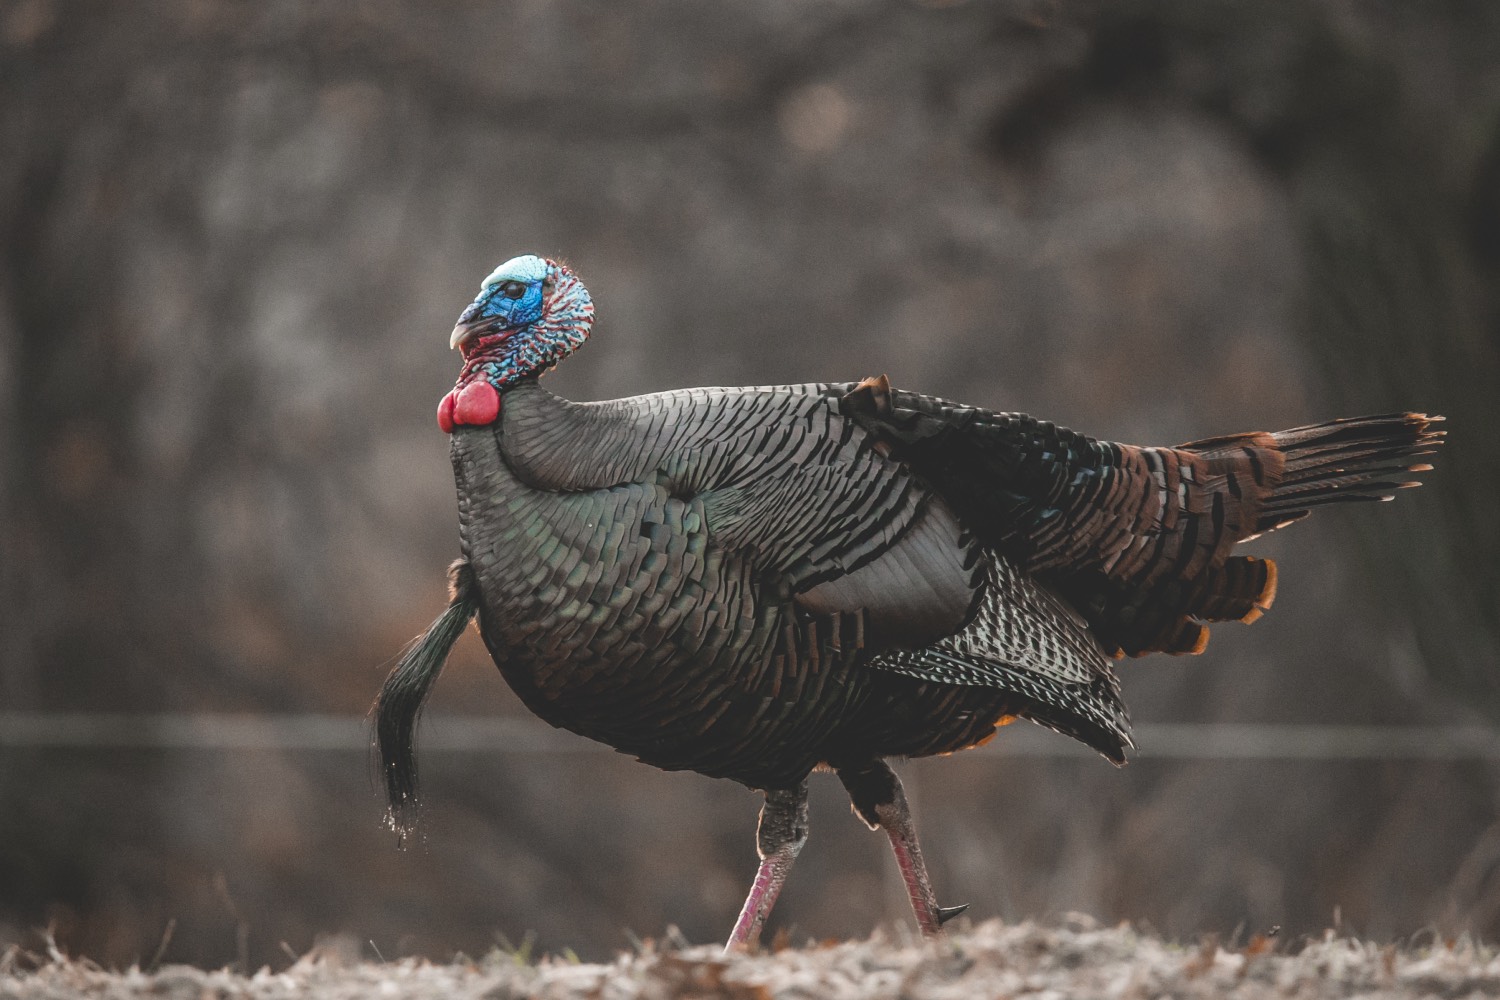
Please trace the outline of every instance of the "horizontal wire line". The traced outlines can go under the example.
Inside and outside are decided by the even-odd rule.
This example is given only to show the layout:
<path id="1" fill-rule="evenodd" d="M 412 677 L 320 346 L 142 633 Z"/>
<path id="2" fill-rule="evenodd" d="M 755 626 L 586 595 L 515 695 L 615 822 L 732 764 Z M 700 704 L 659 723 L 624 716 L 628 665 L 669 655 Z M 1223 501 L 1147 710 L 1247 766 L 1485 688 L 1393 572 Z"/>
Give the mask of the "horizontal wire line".
<path id="1" fill-rule="evenodd" d="M 148 714 L 0 712 L 0 749 L 70 750 L 263 751 L 367 751 L 373 738 L 369 720 L 354 716 L 319 714 Z M 1500 730 L 1479 726 L 1192 723 L 1143 723 L 1134 728 L 1135 760 L 1279 759 L 1290 760 L 1500 760 Z M 435 716 L 424 721 L 417 741 L 424 751 L 514 754 L 566 754 L 610 752 L 608 747 L 522 717 Z M 1015 757 L 1067 758 L 1092 755 L 1086 746 L 1031 726 L 1006 728 L 980 754 L 992 758 Z"/>

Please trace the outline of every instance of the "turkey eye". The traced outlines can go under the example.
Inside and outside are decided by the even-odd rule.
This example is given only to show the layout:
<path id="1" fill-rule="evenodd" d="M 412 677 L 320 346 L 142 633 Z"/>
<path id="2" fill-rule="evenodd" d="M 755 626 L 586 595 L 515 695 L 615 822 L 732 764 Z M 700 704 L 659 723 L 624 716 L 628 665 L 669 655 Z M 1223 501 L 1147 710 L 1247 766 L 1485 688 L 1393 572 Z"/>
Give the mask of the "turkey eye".
<path id="1" fill-rule="evenodd" d="M 502 289 L 503 294 L 508 298 L 513 300 L 517 300 L 523 297 L 526 292 L 526 286 L 520 282 L 511 281 L 503 284 Z"/>

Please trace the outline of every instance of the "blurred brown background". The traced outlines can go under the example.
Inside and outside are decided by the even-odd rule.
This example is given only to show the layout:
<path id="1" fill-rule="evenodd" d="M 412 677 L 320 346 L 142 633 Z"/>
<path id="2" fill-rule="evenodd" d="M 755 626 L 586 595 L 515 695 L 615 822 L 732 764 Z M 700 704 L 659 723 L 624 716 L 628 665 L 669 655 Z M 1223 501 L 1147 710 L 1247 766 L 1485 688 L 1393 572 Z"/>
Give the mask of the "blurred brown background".
<path id="1" fill-rule="evenodd" d="M 1255 547 L 1283 561 L 1280 603 L 1260 626 L 1220 626 L 1205 657 L 1127 662 L 1121 672 L 1138 722 L 1500 723 L 1496 403 L 1500 390 L 1500 7 L 1492 2 L 1317 2 L 653 2 L 265 4 L 178 0 L 149 4 L 0 0 L 0 712 L 364 713 L 396 651 L 443 607 L 443 568 L 457 550 L 452 479 L 433 409 L 457 371 L 446 331 L 491 266 L 521 251 L 565 256 L 591 287 L 600 312 L 594 343 L 551 378 L 554 390 L 590 399 L 689 385 L 848 379 L 886 372 L 901 386 L 1040 415 L 1097 435 L 1151 444 L 1404 407 L 1448 414 L 1454 434 L 1428 486 L 1388 506 L 1329 512 Z M 110 963 L 149 959 L 175 919 L 167 960 L 281 962 L 325 932 L 372 940 L 385 956 L 482 951 L 500 934 L 597 957 L 676 922 L 694 942 L 726 935 L 753 870 L 756 796 L 733 784 L 661 773 L 610 753 L 428 752 L 425 841 L 399 853 L 359 748 L 309 751 L 6 746 L 0 732 L 0 949 L 52 923 L 63 946 Z M 1340 906 L 1346 928 L 1379 936 L 1468 929 L 1500 937 L 1500 772 L 1493 760 L 1153 760 L 1149 747 L 1121 772 L 1057 739 L 1056 757 L 987 751 L 905 766 L 941 894 L 982 919 L 1086 911 L 1106 920 L 1143 919 L 1165 933 L 1319 930 Z M 813 835 L 774 923 L 820 937 L 909 920 L 884 842 L 849 817 L 841 788 L 815 781 Z M 429 736 L 451 715 L 523 715 L 472 635 L 463 639 L 436 696 Z"/>

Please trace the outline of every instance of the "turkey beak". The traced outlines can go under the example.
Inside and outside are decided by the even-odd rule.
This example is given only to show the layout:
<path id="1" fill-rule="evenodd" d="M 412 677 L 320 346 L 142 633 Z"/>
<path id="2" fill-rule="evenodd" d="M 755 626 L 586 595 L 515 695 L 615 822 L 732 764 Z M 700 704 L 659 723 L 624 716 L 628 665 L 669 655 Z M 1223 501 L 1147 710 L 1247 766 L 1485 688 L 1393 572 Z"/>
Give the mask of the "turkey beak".
<path id="1" fill-rule="evenodd" d="M 479 334 L 481 324 L 476 321 L 481 308 L 481 303 L 477 300 L 468 305 L 459 316 L 450 336 L 450 349 L 459 349 L 465 343 Z"/>
<path id="2" fill-rule="evenodd" d="M 450 349 L 461 349 L 467 342 L 480 335 L 487 322 L 466 321 L 460 320 L 453 329 L 450 336 Z"/>
<path id="3" fill-rule="evenodd" d="M 461 315 L 450 336 L 450 349 L 462 349 L 469 342 L 487 334 L 498 332 L 498 328 L 502 325 L 502 320 L 494 315 L 478 316 L 478 306 L 468 309 Z"/>

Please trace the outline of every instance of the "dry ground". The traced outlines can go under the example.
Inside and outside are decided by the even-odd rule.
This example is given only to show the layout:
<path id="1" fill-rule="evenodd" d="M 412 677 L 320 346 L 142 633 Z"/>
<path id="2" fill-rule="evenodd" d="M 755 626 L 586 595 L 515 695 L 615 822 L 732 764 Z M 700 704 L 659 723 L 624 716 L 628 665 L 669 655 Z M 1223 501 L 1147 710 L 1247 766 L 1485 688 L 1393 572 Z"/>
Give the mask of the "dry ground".
<path id="1" fill-rule="evenodd" d="M 985 923 L 954 934 L 946 945 L 925 945 L 877 936 L 858 942 L 789 948 L 766 954 L 724 957 L 716 947 L 649 944 L 608 964 L 582 964 L 552 957 L 533 964 L 499 951 L 478 962 L 461 958 L 447 965 L 409 959 L 381 964 L 351 960 L 338 946 L 322 948 L 279 972 L 264 969 L 250 976 L 171 965 L 152 972 L 110 972 L 86 962 L 47 960 L 13 950 L 0 960 L 0 1000 L 65 1000 L 77 997 L 164 997 L 173 1000 L 303 997 L 396 1000 L 415 998 L 666 1000 L 673 998 L 900 998 L 904 1000 L 972 1000 L 989 997 L 1073 998 L 1260 997 L 1462 998 L 1500 996 L 1500 950 L 1463 940 L 1387 946 L 1332 935 L 1306 942 L 1276 942 L 1257 937 L 1244 946 L 1173 944 L 1124 925 L 1102 929 L 1086 919 L 1073 918 L 1058 925 Z"/>

